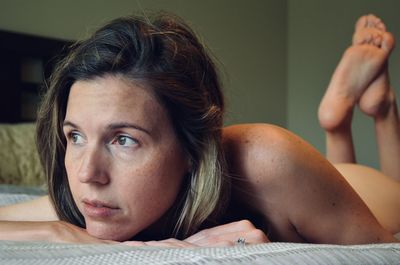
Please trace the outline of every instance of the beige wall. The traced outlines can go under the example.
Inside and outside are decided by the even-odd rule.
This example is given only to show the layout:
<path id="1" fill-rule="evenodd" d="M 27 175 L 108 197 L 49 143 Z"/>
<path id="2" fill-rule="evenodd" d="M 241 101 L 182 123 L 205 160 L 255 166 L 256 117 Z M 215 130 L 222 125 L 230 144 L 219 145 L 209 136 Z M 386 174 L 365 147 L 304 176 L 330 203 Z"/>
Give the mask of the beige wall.
<path id="1" fill-rule="evenodd" d="M 374 13 L 383 18 L 389 29 L 398 39 L 400 35 L 400 17 L 398 11 L 400 7 L 400 1 L 394 0 L 337 0 L 333 1 L 323 0 L 288 0 L 288 128 L 301 136 L 310 142 L 324 153 L 324 135 L 317 122 L 317 111 L 319 102 L 329 81 L 330 77 L 344 50 L 350 43 L 353 31 L 353 26 L 358 17 L 363 14 Z M 376 145 L 374 135 L 373 122 L 369 119 L 357 112 L 355 116 L 353 130 L 357 154 L 359 162 L 377 167 Z M 396 89 L 398 99 L 400 94 L 400 64 L 399 51 L 394 51 L 390 63 L 390 70 L 393 85 Z"/>
<path id="2" fill-rule="evenodd" d="M 254 0 L 250 1 L 210 0 L 199 1 L 195 0 L 121 0 L 117 1 L 101 0 L 66 0 L 62 1 L 52 0 L 1 0 L 0 5 L 0 28 L 16 31 L 67 39 L 78 39 L 93 31 L 98 25 L 118 16 L 130 14 L 134 12 L 143 12 L 162 9 L 172 11 L 185 18 L 203 37 L 205 41 L 223 65 L 222 71 L 228 105 L 227 116 L 227 124 L 242 122 L 270 122 L 285 126 L 286 120 L 286 1 L 276 0 Z"/>

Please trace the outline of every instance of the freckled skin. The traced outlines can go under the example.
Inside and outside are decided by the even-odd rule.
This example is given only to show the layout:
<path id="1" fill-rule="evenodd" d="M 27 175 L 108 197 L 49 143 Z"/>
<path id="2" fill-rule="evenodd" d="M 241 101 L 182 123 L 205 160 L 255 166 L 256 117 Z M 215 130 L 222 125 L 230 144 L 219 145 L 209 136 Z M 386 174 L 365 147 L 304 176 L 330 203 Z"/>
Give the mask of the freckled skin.
<path id="1" fill-rule="evenodd" d="M 233 184 L 232 199 L 229 209 L 232 213 L 232 219 L 248 218 L 252 221 L 260 223 L 270 240 L 275 241 L 352 244 L 371 242 L 396 242 L 393 236 L 380 225 L 367 207 L 339 172 L 310 145 L 293 134 L 281 128 L 272 125 L 258 124 L 244 124 L 224 128 L 223 137 L 223 143 Z M 237 211 L 237 206 L 241 207 L 242 211 Z"/>
<path id="2" fill-rule="evenodd" d="M 183 177 L 188 170 L 187 162 L 169 119 L 163 108 L 145 86 L 136 85 L 119 77 L 107 76 L 87 81 L 78 81 L 73 84 L 69 97 L 65 119 L 70 125 L 64 126 L 64 132 L 67 139 L 67 147 L 65 159 L 65 165 L 72 194 L 77 205 L 84 217 L 89 234 L 98 238 L 117 240 L 127 240 L 160 219 L 174 202 L 180 187 Z M 92 216 L 85 210 L 85 199 L 102 201 L 118 209 L 115 213 L 107 218 Z M 112 128 L 116 124 L 131 124 L 135 126 Z"/>

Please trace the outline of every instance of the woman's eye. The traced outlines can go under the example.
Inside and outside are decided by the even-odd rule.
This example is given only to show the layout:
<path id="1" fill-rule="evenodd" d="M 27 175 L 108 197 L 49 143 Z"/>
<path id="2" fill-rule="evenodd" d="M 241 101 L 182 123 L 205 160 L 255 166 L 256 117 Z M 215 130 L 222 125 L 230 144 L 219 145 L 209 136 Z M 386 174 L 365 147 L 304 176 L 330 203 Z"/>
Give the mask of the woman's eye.
<path id="1" fill-rule="evenodd" d="M 130 137 L 122 135 L 121 135 L 119 136 L 118 136 L 113 140 L 111 144 L 117 144 L 123 146 L 130 146 L 138 144 L 136 143 L 138 142 L 134 139 Z"/>
<path id="2" fill-rule="evenodd" d="M 72 143 L 76 144 L 80 144 L 83 143 L 84 140 L 82 136 L 79 134 L 75 132 L 71 132 L 69 138 L 70 138 Z"/>

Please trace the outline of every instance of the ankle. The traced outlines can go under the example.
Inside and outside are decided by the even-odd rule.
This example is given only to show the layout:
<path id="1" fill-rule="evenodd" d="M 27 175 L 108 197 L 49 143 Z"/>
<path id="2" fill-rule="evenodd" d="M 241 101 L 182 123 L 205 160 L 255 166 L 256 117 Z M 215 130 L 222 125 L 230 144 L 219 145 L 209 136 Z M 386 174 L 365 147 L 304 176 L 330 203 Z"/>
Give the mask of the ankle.
<path id="1" fill-rule="evenodd" d="M 343 126 L 332 131 L 326 131 L 326 153 L 328 160 L 332 163 L 354 163 L 356 162 L 354 149 L 351 130 L 351 126 Z"/>
<path id="2" fill-rule="evenodd" d="M 390 89 L 386 98 L 385 101 L 380 104 L 379 108 L 376 112 L 374 116 L 375 121 L 379 121 L 384 120 L 389 116 L 394 114 L 395 115 L 397 116 L 397 109 L 396 96 L 393 90 L 391 89 Z"/>
<path id="3" fill-rule="evenodd" d="M 342 114 L 338 115 L 337 110 L 321 111 L 321 109 L 320 108 L 319 115 L 319 123 L 321 127 L 322 128 L 327 132 L 333 133 L 334 134 L 346 132 L 351 131 L 351 127 L 353 115 L 353 109 L 354 108 L 350 107 L 346 110 L 341 109 L 340 111 L 345 111 L 345 114 Z"/>

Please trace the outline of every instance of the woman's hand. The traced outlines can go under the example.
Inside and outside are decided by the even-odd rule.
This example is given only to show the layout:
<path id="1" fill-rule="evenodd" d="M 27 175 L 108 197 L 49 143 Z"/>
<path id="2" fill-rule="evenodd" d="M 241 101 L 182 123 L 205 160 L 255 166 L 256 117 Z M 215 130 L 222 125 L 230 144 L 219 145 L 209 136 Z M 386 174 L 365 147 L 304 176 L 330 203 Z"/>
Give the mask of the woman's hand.
<path id="1" fill-rule="evenodd" d="M 204 247 L 227 246 L 233 246 L 241 244 L 237 241 L 240 239 L 244 240 L 243 244 L 254 244 L 270 242 L 264 232 L 255 228 L 251 222 L 247 220 L 243 220 L 226 224 L 203 230 L 193 235 L 182 241 L 177 239 L 172 238 L 160 241 L 149 241 L 145 242 L 139 241 L 126 241 L 121 244 L 132 246 L 144 246 L 167 247 L 185 248 Z"/>
<path id="2" fill-rule="evenodd" d="M 255 228 L 251 222 L 247 220 L 243 220 L 239 221 L 226 224 L 203 230 L 191 236 L 184 240 L 185 242 L 193 244 L 199 246 L 234 246 L 242 243 L 238 242 L 240 241 L 246 244 L 256 244 L 270 242 L 267 236 L 262 230 Z"/>
<path id="3" fill-rule="evenodd" d="M 169 239 L 157 241 L 145 241 L 147 242 L 141 241 L 128 241 L 121 243 L 124 245 L 139 247 L 142 246 L 164 247 L 183 248 L 192 248 L 199 247 L 199 245 L 197 245 L 184 241 L 173 238 L 169 238 Z"/>

